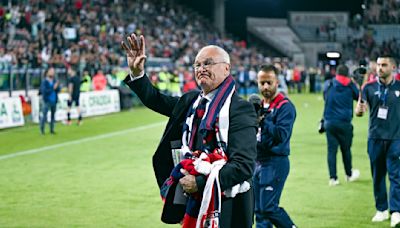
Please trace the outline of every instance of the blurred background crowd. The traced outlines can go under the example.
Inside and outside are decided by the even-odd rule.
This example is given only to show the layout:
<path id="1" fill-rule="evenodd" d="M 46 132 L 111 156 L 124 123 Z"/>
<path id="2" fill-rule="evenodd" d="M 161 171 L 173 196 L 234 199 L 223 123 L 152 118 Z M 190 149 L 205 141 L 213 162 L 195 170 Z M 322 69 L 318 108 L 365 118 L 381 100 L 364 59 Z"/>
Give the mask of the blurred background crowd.
<path id="1" fill-rule="evenodd" d="M 261 64 L 274 63 L 280 70 L 281 90 L 287 93 L 320 92 L 324 80 L 334 75 L 328 64 L 323 62 L 313 65 L 299 63 L 275 51 L 273 47 L 268 47 L 257 41 L 252 41 L 236 38 L 228 33 L 221 33 L 213 25 L 211 21 L 194 10 L 173 1 L 161 0 L 138 0 L 134 1 L 120 0 L 111 1 L 101 0 L 84 1 L 44 0 L 4 1 L 0 2 L 0 91 L 10 94 L 15 90 L 31 91 L 38 88 L 43 78 L 43 72 L 50 66 L 56 67 L 56 73 L 63 87 L 67 85 L 67 69 L 72 66 L 81 77 L 91 77 L 89 90 L 120 88 L 122 79 L 126 76 L 127 72 L 125 57 L 119 44 L 129 33 L 144 34 L 146 38 L 147 72 L 153 83 L 165 92 L 177 95 L 197 87 L 193 77 L 192 63 L 199 48 L 207 44 L 216 44 L 227 50 L 230 54 L 233 75 L 238 83 L 239 91 L 243 96 L 257 92 L 256 71 Z M 399 32 L 394 30 L 389 37 L 381 27 L 375 28 L 375 24 L 398 24 L 400 19 L 400 0 L 366 0 L 363 5 L 365 13 L 353 15 L 346 27 L 340 26 L 333 20 L 324 22 L 316 28 L 312 38 L 315 40 L 336 42 L 345 33 L 345 41 L 341 40 L 343 47 L 342 58 L 348 64 L 357 67 L 360 60 L 368 62 L 381 54 L 388 54 L 400 58 Z M 99 87 L 96 83 L 105 84 Z"/>

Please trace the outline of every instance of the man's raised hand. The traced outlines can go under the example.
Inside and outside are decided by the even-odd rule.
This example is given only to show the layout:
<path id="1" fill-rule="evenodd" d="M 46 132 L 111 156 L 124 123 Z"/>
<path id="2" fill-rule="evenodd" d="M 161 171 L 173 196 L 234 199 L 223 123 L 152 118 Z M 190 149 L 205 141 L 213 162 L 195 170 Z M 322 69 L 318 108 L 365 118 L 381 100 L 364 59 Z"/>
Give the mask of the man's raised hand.
<path id="1" fill-rule="evenodd" d="M 140 35 L 139 40 L 138 40 L 136 36 L 133 32 L 131 35 L 127 37 L 128 45 L 123 41 L 121 41 L 121 47 L 125 50 L 127 57 L 127 62 L 130 69 L 133 77 L 139 76 L 139 75 L 143 74 L 144 70 L 144 64 L 147 57 L 146 58 L 145 51 L 145 40 L 143 35 Z"/>

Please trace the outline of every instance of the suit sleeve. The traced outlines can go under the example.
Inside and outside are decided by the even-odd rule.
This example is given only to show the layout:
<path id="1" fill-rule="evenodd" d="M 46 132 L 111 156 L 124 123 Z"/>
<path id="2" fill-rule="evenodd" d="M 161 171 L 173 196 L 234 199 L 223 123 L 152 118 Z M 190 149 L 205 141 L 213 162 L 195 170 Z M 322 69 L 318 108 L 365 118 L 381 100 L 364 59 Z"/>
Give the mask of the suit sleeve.
<path id="1" fill-rule="evenodd" d="M 156 112 L 169 117 L 171 116 L 173 108 L 178 101 L 179 97 L 168 96 L 163 94 L 157 89 L 153 86 L 146 75 L 139 79 L 132 81 L 129 75 L 123 80 L 138 96 L 145 106 Z"/>
<path id="2" fill-rule="evenodd" d="M 220 180 L 221 190 L 223 191 L 247 180 L 252 177 L 254 169 L 256 156 L 256 127 L 257 129 L 256 120 L 256 114 L 254 109 L 251 104 L 243 100 L 239 100 L 237 107 L 231 107 L 230 125 L 228 135 L 228 146 L 227 151 L 228 157 L 228 161 L 220 171 Z"/>

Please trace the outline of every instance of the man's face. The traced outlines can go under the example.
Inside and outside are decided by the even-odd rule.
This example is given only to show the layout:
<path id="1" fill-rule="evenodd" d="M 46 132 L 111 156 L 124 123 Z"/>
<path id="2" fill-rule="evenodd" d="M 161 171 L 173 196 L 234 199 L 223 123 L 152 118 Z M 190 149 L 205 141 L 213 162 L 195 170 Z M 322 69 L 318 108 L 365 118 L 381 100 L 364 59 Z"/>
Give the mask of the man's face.
<path id="1" fill-rule="evenodd" d="M 71 68 L 69 68 L 68 71 L 69 76 L 71 77 L 75 76 L 75 71 Z"/>
<path id="2" fill-rule="evenodd" d="M 54 79 L 55 72 L 54 68 L 50 68 L 47 73 L 47 76 L 52 79 L 53 77 Z"/>
<path id="3" fill-rule="evenodd" d="M 224 80 L 229 74 L 230 70 L 230 66 L 228 63 L 224 62 L 223 58 L 217 49 L 213 48 L 203 48 L 198 54 L 195 60 L 194 67 L 195 74 L 195 78 L 197 83 L 202 89 L 205 94 L 207 94 L 217 88 Z"/>
<path id="4" fill-rule="evenodd" d="M 259 71 L 257 77 L 259 91 L 260 91 L 264 98 L 269 99 L 273 98 L 276 93 L 278 86 L 278 81 L 274 71 L 270 71 L 266 72 L 262 71 Z"/>
<path id="5" fill-rule="evenodd" d="M 392 63 L 389 58 L 378 58 L 377 63 L 377 73 L 380 79 L 381 78 L 388 78 L 392 73 L 392 72 L 395 68 L 395 67 Z"/>

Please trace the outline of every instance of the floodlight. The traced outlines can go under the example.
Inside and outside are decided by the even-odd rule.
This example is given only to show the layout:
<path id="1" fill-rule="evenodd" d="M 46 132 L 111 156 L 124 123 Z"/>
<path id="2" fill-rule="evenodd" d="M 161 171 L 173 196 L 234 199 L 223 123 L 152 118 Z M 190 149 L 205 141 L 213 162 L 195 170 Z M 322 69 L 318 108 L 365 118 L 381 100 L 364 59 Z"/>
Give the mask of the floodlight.
<path id="1" fill-rule="evenodd" d="M 341 57 L 341 54 L 338 52 L 327 52 L 326 55 L 327 58 L 332 59 L 337 59 Z"/>

